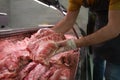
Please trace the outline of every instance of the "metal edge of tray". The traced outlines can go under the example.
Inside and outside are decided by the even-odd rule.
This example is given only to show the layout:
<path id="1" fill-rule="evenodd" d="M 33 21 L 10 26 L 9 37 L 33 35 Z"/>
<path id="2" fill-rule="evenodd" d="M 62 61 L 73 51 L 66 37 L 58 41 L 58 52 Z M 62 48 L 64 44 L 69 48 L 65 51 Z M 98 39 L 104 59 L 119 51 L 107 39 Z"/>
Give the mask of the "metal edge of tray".
<path id="1" fill-rule="evenodd" d="M 52 25 L 48 25 L 44 26 L 40 25 L 39 27 L 25 28 L 11 29 L 4 30 L 0 30 L 0 38 L 5 38 L 14 36 L 28 34 L 32 34 L 36 32 L 38 30 L 42 28 L 51 28 L 54 26 Z M 74 77 L 75 79 L 76 75 L 79 65 L 79 59 L 80 61 L 79 57 L 80 55 L 79 53 L 78 59 L 77 63 L 78 62 L 76 65 L 75 73 Z M 73 29 L 73 33 L 76 37 L 77 38 L 78 38 L 78 34 L 76 30 L 77 29 Z"/>
<path id="2" fill-rule="evenodd" d="M 0 30 L 0 38 L 10 37 L 13 36 L 21 34 L 34 33 L 41 28 L 50 28 L 54 26 L 50 25 L 51 26 L 48 25 L 46 26 L 42 26 L 29 28 L 22 28 L 12 29 Z"/>

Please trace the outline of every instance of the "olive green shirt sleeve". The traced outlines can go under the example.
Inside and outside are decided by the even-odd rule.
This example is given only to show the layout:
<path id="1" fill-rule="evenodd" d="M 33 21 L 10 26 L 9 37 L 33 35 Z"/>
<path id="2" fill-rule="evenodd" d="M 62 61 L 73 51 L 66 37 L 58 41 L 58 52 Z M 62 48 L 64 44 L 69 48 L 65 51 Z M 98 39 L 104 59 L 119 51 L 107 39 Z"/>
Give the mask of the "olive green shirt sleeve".
<path id="1" fill-rule="evenodd" d="M 69 0 L 69 4 L 68 9 L 70 11 L 74 11 L 79 9 L 82 4 L 82 1 L 84 0 Z M 110 4 L 109 9 L 112 10 L 120 10 L 120 0 L 110 0 Z"/>
<path id="2" fill-rule="evenodd" d="M 110 4 L 109 9 L 112 10 L 120 10 L 120 0 L 110 0 Z"/>
<path id="3" fill-rule="evenodd" d="M 82 0 L 69 0 L 69 4 L 68 9 L 70 11 L 74 11 L 79 10 L 80 6 L 81 8 Z"/>

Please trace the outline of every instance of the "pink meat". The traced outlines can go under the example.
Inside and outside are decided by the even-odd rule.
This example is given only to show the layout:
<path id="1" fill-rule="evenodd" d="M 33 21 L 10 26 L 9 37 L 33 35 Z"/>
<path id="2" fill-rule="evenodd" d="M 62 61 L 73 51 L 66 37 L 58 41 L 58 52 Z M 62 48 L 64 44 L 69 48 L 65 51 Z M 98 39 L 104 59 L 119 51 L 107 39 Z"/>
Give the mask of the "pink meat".
<path id="1" fill-rule="evenodd" d="M 57 69 L 54 73 L 48 80 L 59 80 L 60 76 L 62 70 L 61 69 Z"/>
<path id="2" fill-rule="evenodd" d="M 52 40 L 53 41 L 60 41 L 64 39 L 63 35 L 57 33 L 53 33 L 49 35 L 41 38 L 37 40 L 32 42 L 33 41 L 30 42 L 27 48 L 27 49 L 31 54 L 31 58 L 35 61 L 40 62 L 38 61 L 43 61 L 44 63 L 43 58 L 44 60 L 47 56 L 52 54 L 55 49 L 56 51 L 57 47 L 58 46 L 51 44 L 53 43 L 47 44 L 46 41 L 48 41 L 48 42 Z"/>
<path id="3" fill-rule="evenodd" d="M 25 76 L 27 76 L 31 70 L 33 70 L 37 65 L 38 64 L 34 62 L 30 62 L 26 67 L 21 70 L 19 74 L 20 80 L 23 80 Z"/>
<path id="4" fill-rule="evenodd" d="M 14 44 L 9 42 L 10 41 L 5 40 L 5 41 L 0 42 L 1 46 L 0 44 L 0 59 L 2 59 L 12 52 L 15 51 L 16 48 L 15 48 Z M 7 46 L 6 47 L 6 45 L 7 45 Z"/>
<path id="5" fill-rule="evenodd" d="M 7 40 L 3 41 L 0 41 L 0 45 L 1 43 L 0 48 L 0 59 L 1 59 L 12 53 L 17 52 L 21 50 L 25 50 L 24 51 L 26 50 L 27 52 L 26 48 L 29 42 L 29 39 L 27 38 L 23 39 L 25 40 L 19 41 L 15 43 L 12 42 Z M 25 53 L 24 55 L 26 55 Z M 7 45 L 7 46 L 6 47 L 6 45 Z"/>
<path id="6" fill-rule="evenodd" d="M 67 67 L 64 65 L 55 65 L 52 67 L 44 74 L 43 75 L 40 79 L 40 80 L 72 80 L 73 79 L 71 76 L 71 70 Z M 71 78 L 72 78 L 72 79 L 71 79 Z"/>
<path id="7" fill-rule="evenodd" d="M 72 77 L 70 69 L 66 68 L 63 68 L 60 75 L 60 79 L 58 80 L 74 80 Z"/>
<path id="8" fill-rule="evenodd" d="M 58 65 L 60 66 L 55 67 L 57 66 L 53 67 L 51 67 L 50 70 L 49 70 L 42 76 L 40 80 L 72 80 L 73 78 L 71 76 L 71 70 L 68 68 L 62 65 Z"/>
<path id="9" fill-rule="evenodd" d="M 47 67 L 40 64 L 39 64 L 28 74 L 27 78 L 26 76 L 24 80 L 37 80 L 46 72 L 47 68 Z"/>
<path id="10" fill-rule="evenodd" d="M 31 36 L 31 39 L 36 39 L 34 40 L 39 39 L 41 38 L 49 35 L 55 33 L 54 31 L 48 28 L 43 28 L 45 29 L 41 29 L 36 32 L 36 33 Z"/>
<path id="11" fill-rule="evenodd" d="M 51 64 L 65 64 L 67 66 L 71 66 L 71 67 L 77 63 L 78 59 L 78 52 L 74 51 L 75 50 L 71 50 L 69 51 L 63 52 L 56 55 L 51 58 L 50 61 Z"/>
<path id="12" fill-rule="evenodd" d="M 45 42 L 42 43 L 38 45 L 41 45 L 39 46 L 38 47 L 33 54 L 32 52 L 31 55 L 32 60 L 36 61 L 37 62 L 44 62 L 44 60 L 48 58 L 48 56 L 54 55 L 53 54 L 55 49 L 56 51 L 57 47 L 57 46 L 52 43 L 49 43 L 49 44 Z"/>
<path id="13" fill-rule="evenodd" d="M 54 34 L 51 34 L 47 36 L 37 39 L 33 41 L 31 40 L 28 45 L 27 48 L 29 51 L 33 53 L 37 51 L 35 50 L 38 49 L 39 45 L 40 47 L 42 42 L 43 44 L 43 40 L 45 44 L 45 41 L 50 41 L 48 40 L 56 41 L 54 42 L 60 41 L 65 39 L 63 35 L 56 33 L 52 33 Z M 53 38 L 53 36 L 54 36 L 54 37 Z"/>
<path id="14" fill-rule="evenodd" d="M 30 38 L 27 38 L 27 37 L 22 40 L 20 39 L 2 40 L 0 42 L 0 80 L 38 80 L 61 80 L 59 79 L 73 80 L 73 77 L 70 76 L 74 75 L 74 74 L 78 58 L 78 52 L 77 54 L 74 50 L 70 51 L 64 52 L 56 55 L 51 58 L 50 61 L 51 64 L 48 65 L 44 64 L 48 61 L 47 60 L 48 57 L 53 55 L 55 49 L 56 51 L 57 47 L 57 46 L 52 44 L 52 43 L 47 44 L 47 42 L 51 41 L 55 41 L 55 42 L 59 41 L 64 40 L 66 36 L 64 37 L 62 34 L 56 33 L 52 30 L 50 29 L 40 29 L 37 33 L 33 34 Z M 75 38 L 68 35 L 67 34 L 67 39 L 70 38 Z M 41 62 L 39 64 L 37 63 L 36 62 Z M 15 41 L 15 40 L 19 40 L 20 41 Z M 31 59 L 33 60 L 31 63 Z M 43 64 L 40 64 L 41 63 Z"/>
<path id="15" fill-rule="evenodd" d="M 0 71 L 0 80 L 8 80 L 8 78 L 11 78 L 16 76 L 16 73 L 14 72 L 10 72 L 10 71 L 6 69 L 2 71 Z"/>
<path id="16" fill-rule="evenodd" d="M 22 39 L 24 40 L 18 41 L 17 41 L 15 45 L 18 49 L 19 50 L 26 50 L 27 47 L 30 41 L 30 39 L 26 37 L 27 38 Z"/>
<path id="17" fill-rule="evenodd" d="M 41 76 L 40 80 L 48 80 L 54 73 L 57 69 L 56 67 L 50 67 L 50 68 L 46 73 Z"/>
<path id="18" fill-rule="evenodd" d="M 21 70 L 21 68 L 27 64 L 29 62 L 30 58 L 27 56 L 26 55 L 26 51 L 18 51 L 20 52 L 15 52 L 8 55 L 4 58 L 1 60 L 0 61 L 0 74 L 2 71 L 2 76 L 4 76 L 6 78 L 12 77 L 11 74 L 13 75 L 14 72 L 15 75 L 14 76 L 15 78 L 18 73 L 17 72 Z M 2 78 L 1 76 L 0 80 Z M 8 71 L 7 73 L 5 72 Z M 22 55 L 23 54 L 25 55 Z"/>

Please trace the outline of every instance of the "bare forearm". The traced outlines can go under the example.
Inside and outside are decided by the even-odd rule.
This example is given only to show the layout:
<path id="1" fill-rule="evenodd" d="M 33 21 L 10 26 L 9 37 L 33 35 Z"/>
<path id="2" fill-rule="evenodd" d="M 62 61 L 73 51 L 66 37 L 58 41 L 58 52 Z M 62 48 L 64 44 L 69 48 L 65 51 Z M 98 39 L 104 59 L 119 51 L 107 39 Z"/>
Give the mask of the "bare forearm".
<path id="1" fill-rule="evenodd" d="M 90 35 L 83 37 L 80 39 L 76 40 L 76 43 L 78 47 L 85 46 L 93 45 L 98 44 L 111 39 L 117 37 L 119 34 L 120 36 L 120 25 L 119 27 L 120 15 L 119 17 L 120 11 L 118 10 L 112 10 L 114 11 L 109 11 L 109 20 L 108 25 L 104 27 L 96 32 Z"/>
<path id="2" fill-rule="evenodd" d="M 69 30 L 69 29 L 73 27 L 73 23 L 71 22 L 66 21 L 65 17 L 64 19 L 60 21 L 60 22 L 55 25 L 55 27 L 53 27 L 53 30 L 58 33 L 63 33 L 63 34 Z"/>
<path id="3" fill-rule="evenodd" d="M 115 28 L 109 26 L 112 26 L 110 25 L 109 25 L 105 27 L 90 35 L 83 37 L 82 37 L 79 39 L 75 41 L 78 47 L 86 46 L 98 44 L 106 41 L 116 37 L 120 34 Z"/>
<path id="4" fill-rule="evenodd" d="M 64 33 L 68 31 L 68 30 L 72 28 L 75 22 L 79 12 L 79 9 L 78 11 L 68 12 L 66 16 L 58 23 L 55 25 L 56 26 L 52 28 L 53 30 L 59 33 Z"/>

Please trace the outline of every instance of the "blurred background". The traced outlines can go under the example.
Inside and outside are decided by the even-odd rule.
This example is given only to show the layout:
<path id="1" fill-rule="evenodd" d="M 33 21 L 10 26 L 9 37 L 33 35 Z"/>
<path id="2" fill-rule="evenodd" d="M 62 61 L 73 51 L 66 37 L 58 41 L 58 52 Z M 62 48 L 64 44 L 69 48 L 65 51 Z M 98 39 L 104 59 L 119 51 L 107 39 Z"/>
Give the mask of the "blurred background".
<path id="1" fill-rule="evenodd" d="M 41 24 L 55 24 L 60 20 L 63 18 L 63 14 L 62 14 L 58 11 L 51 8 L 45 6 L 38 3 L 33 0 L 0 0 L 0 29 L 8 29 L 17 28 L 32 27 L 36 27 Z M 86 30 L 87 19 L 88 13 L 87 14 L 88 10 L 89 9 L 82 7 L 80 11 L 80 13 L 78 17 L 77 21 L 79 25 L 79 27 L 80 27 L 84 30 Z M 59 1 L 66 9 L 68 6 L 68 0 L 59 0 Z"/>

